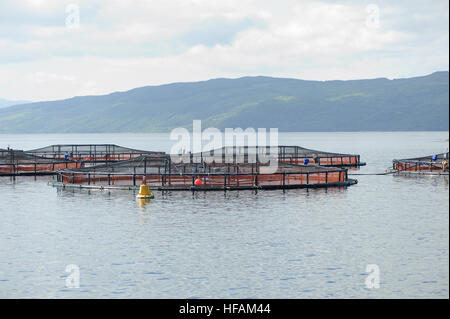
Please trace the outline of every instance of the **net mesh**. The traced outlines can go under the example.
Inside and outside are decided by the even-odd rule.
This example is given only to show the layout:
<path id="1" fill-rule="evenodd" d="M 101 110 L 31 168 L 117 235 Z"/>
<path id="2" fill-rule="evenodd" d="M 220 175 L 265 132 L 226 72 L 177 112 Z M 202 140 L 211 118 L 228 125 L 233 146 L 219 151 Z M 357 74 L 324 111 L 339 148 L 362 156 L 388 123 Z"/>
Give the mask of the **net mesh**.
<path id="1" fill-rule="evenodd" d="M 129 148 L 112 144 L 60 144 L 58 145 L 52 145 L 41 148 L 26 151 L 26 153 L 49 158 L 64 158 L 64 156 L 68 155 L 73 159 L 79 160 L 89 158 L 89 159 L 106 160 L 121 160 L 134 158 L 146 154 L 166 154 L 163 152 L 158 152 L 141 150 Z"/>
<path id="2" fill-rule="evenodd" d="M 0 150 L 0 174 L 7 174 L 28 173 L 32 172 L 36 173 L 49 172 L 53 172 L 58 170 L 76 168 L 82 167 L 83 163 L 74 161 L 66 161 L 59 159 L 51 159 L 27 153 L 17 150 Z"/>
<path id="3" fill-rule="evenodd" d="M 228 146 L 218 149 L 214 149 L 209 151 L 194 153 L 192 156 L 194 162 L 210 161 L 235 162 L 254 162 L 256 158 L 263 158 L 267 159 L 274 158 L 278 161 L 293 164 L 303 164 L 305 159 L 316 164 L 324 166 L 354 166 L 365 165 L 360 160 L 360 155 L 354 154 L 337 153 L 327 152 L 309 149 L 298 146 L 259 147 L 257 146 Z M 189 155 L 183 154 L 180 156 L 186 157 Z"/>
<path id="4" fill-rule="evenodd" d="M 25 153 L 24 151 L 14 150 L 0 150 L 0 164 L 9 164 L 15 162 L 34 162 L 41 163 L 48 162 L 50 161 L 46 158 L 31 154 Z"/>

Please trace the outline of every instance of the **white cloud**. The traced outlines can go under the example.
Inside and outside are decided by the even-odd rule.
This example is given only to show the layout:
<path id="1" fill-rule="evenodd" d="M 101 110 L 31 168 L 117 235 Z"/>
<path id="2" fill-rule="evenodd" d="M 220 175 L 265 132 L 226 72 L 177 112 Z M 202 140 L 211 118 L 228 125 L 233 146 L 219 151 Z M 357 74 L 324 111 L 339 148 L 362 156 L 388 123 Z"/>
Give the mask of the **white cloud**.
<path id="1" fill-rule="evenodd" d="M 448 68 L 448 14 L 441 10 L 448 4 L 440 2 L 435 7 L 418 2 L 409 2 L 403 5 L 380 4 L 380 27 L 370 29 L 366 23 L 367 15 L 366 4 L 350 1 L 340 4 L 316 1 L 273 1 L 233 0 L 229 1 L 183 0 L 174 1 L 148 0 L 125 1 L 113 0 L 79 0 L 81 28 L 72 31 L 64 27 L 65 5 L 53 0 L 23 0 L 16 6 L 9 0 L 5 0 L 0 6 L 5 18 L 2 23 L 0 12 L 0 97 L 14 99 L 48 100 L 87 94 L 100 94 L 147 85 L 183 81 L 203 80 L 216 77 L 236 77 L 250 75 L 262 75 L 322 80 L 379 77 L 399 77 L 419 75 Z M 187 32 L 217 32 L 217 30 L 197 30 L 210 26 L 215 20 L 218 27 L 225 21 L 224 28 L 235 23 L 237 27 L 226 37 L 232 41 L 223 42 L 217 33 L 215 45 L 195 41 L 188 45 L 182 40 Z M 23 20 L 8 21 L 5 9 L 15 15 L 23 13 Z M 12 36 L 1 32 L 2 26 L 17 33 Z M 428 27 L 420 29 L 422 23 Z M 252 21 L 245 24 L 241 21 Z"/>
<path id="2" fill-rule="evenodd" d="M 76 81 L 76 77 L 70 75 L 64 74 L 60 75 L 60 74 L 53 73 L 37 72 L 36 73 L 32 73 L 27 75 L 27 79 L 32 85 L 36 85 L 45 84 L 43 85 L 53 84 L 56 82 L 74 82 Z"/>

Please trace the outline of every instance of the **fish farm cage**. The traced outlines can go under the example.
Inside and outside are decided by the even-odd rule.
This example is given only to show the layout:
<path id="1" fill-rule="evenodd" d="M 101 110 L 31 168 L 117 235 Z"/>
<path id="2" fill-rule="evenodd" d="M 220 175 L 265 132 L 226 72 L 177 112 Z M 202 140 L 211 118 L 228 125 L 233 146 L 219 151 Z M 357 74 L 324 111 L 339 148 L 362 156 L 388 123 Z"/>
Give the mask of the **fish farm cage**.
<path id="1" fill-rule="evenodd" d="M 294 164 L 298 164 L 303 163 L 305 159 L 318 165 L 323 166 L 340 166 L 357 167 L 366 165 L 366 163 L 360 161 L 360 155 L 356 154 L 351 154 L 337 153 L 327 152 L 309 149 L 298 146 L 279 146 L 279 153 L 278 160 L 282 162 Z"/>
<path id="2" fill-rule="evenodd" d="M 230 190 L 307 188 L 348 186 L 358 183 L 353 179 L 348 179 L 347 168 L 327 167 L 282 163 L 271 173 L 264 173 L 264 164 L 258 163 L 174 163 L 168 156 L 150 157 L 146 155 L 134 159 L 89 167 L 60 170 L 54 178 L 53 186 L 89 188 L 136 189 L 143 178 L 150 187 L 155 190 Z M 196 184 L 197 180 L 201 180 L 201 185 Z"/>
<path id="3" fill-rule="evenodd" d="M 165 152 L 156 152 L 133 149 L 111 144 L 70 144 L 65 145 L 53 145 L 42 148 L 27 151 L 8 149 L 0 149 L 0 176 L 39 175 L 50 175 L 59 170 L 66 169 L 87 167 L 104 163 L 108 163 L 132 159 L 143 155 L 154 156 L 164 156 Z"/>
<path id="4" fill-rule="evenodd" d="M 449 152 L 439 154 L 422 157 L 415 158 L 403 159 L 398 160 L 394 159 L 392 169 L 396 171 L 405 172 L 440 172 L 448 174 L 449 170 Z"/>
<path id="5" fill-rule="evenodd" d="M 164 155 L 166 152 L 158 152 L 139 150 L 111 144 L 63 144 L 59 145 L 52 145 L 45 147 L 26 151 L 26 153 L 46 158 L 57 159 L 64 159 L 68 156 L 70 160 L 113 161 L 132 159 L 144 155 Z"/>
<path id="6" fill-rule="evenodd" d="M 47 175 L 54 174 L 57 170 L 77 168 L 81 168 L 84 164 L 78 161 L 67 161 L 55 159 L 50 159 L 34 155 L 28 154 L 20 150 L 8 150 L 0 149 L 0 176 L 32 175 L 36 176 L 39 175 Z"/>
<path id="7" fill-rule="evenodd" d="M 230 146 L 219 149 L 214 149 L 210 151 L 195 153 L 191 155 L 192 159 L 191 162 L 195 162 L 200 163 L 204 161 L 211 162 L 242 162 L 246 163 L 251 162 L 258 161 L 261 155 L 274 157 L 279 162 L 293 164 L 299 164 L 312 163 L 321 166 L 346 167 L 357 167 L 367 165 L 360 160 L 360 155 L 353 154 L 333 153 L 308 149 L 298 146 L 280 146 L 274 147 L 266 146 L 262 147 L 258 146 Z"/>

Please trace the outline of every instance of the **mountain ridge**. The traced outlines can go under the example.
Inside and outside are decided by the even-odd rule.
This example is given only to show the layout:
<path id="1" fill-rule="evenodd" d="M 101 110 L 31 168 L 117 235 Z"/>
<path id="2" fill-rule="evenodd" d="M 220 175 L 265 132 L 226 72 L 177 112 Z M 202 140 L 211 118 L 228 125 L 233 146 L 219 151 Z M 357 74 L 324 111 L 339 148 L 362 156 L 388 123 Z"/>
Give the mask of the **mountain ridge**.
<path id="1" fill-rule="evenodd" d="M 167 132 L 176 127 L 192 128 L 192 120 L 201 119 L 203 127 L 215 127 L 222 129 L 229 127 L 278 127 L 280 131 L 353 131 L 448 130 L 448 93 L 449 71 L 439 71 L 428 75 L 410 78 L 389 79 L 385 78 L 350 80 L 315 81 L 261 76 L 232 79 L 220 78 L 197 82 L 179 82 L 154 86 L 146 86 L 102 95 L 80 96 L 62 100 L 36 102 L 11 106 L 0 110 L 0 133 L 104 133 L 127 132 Z"/>

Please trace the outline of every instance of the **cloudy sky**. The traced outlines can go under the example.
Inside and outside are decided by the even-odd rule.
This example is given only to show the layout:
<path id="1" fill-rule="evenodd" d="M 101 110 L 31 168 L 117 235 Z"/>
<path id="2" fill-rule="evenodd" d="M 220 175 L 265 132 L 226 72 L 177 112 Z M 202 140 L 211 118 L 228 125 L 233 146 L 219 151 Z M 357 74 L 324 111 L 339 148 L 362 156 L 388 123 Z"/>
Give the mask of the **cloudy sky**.
<path id="1" fill-rule="evenodd" d="M 185 81 L 197 81 L 221 77 L 234 78 L 243 76 L 260 75 L 317 80 L 373 78 L 378 77 L 396 78 L 423 75 L 440 70 L 448 70 L 449 50 L 449 0 L 378 1 L 242 0 L 77 0 L 0 0 L 0 98 L 40 101 L 66 98 L 79 95 L 101 94 L 127 90 L 135 87 Z"/>

